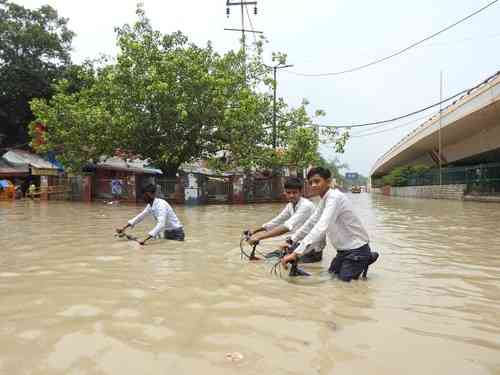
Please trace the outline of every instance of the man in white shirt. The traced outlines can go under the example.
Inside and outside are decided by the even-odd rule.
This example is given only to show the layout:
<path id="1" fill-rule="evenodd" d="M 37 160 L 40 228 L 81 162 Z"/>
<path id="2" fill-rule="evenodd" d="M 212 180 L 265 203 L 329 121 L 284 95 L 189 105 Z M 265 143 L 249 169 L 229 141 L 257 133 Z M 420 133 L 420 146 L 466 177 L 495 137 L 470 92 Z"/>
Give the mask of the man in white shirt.
<path id="1" fill-rule="evenodd" d="M 137 224 L 143 221 L 148 214 L 151 214 L 158 224 L 150 231 L 145 239 L 139 242 L 142 245 L 152 238 L 157 237 L 164 230 L 164 238 L 179 241 L 184 241 L 185 235 L 183 227 L 172 208 L 165 200 L 155 197 L 156 187 L 152 184 L 144 187 L 144 199 L 147 204 L 146 208 L 139 215 L 128 221 L 127 225 L 122 228 L 116 229 L 117 233 L 122 234 L 128 227 L 133 227 Z"/>
<path id="2" fill-rule="evenodd" d="M 315 207 L 313 203 L 302 196 L 303 183 L 302 179 L 295 177 L 288 177 L 284 184 L 284 193 L 288 203 L 279 215 L 270 221 L 262 225 L 262 227 L 255 230 L 248 241 L 252 245 L 264 239 L 279 236 L 289 232 L 293 232 L 300 228 L 309 218 L 313 214 Z M 324 235 L 311 247 L 311 251 L 305 256 L 301 258 L 301 262 L 308 263 L 319 262 L 322 258 L 322 251 L 326 244 Z M 279 256 L 280 251 L 270 253 L 265 257 Z"/>
<path id="3" fill-rule="evenodd" d="M 320 167 L 309 170 L 307 177 L 313 191 L 319 194 L 321 199 L 315 212 L 308 220 L 291 238 L 294 250 L 292 253 L 282 258 L 282 264 L 286 267 L 287 263 L 296 261 L 312 250 L 311 246 L 326 234 L 337 251 L 337 255 L 330 265 L 329 272 L 336 274 L 342 281 L 350 281 L 358 278 L 365 270 L 365 276 L 369 265 L 377 260 L 378 254 L 370 251 L 369 242 L 369 237 L 359 218 L 353 210 L 352 204 L 345 194 L 336 189 L 331 189 L 331 172 L 327 169 Z"/>

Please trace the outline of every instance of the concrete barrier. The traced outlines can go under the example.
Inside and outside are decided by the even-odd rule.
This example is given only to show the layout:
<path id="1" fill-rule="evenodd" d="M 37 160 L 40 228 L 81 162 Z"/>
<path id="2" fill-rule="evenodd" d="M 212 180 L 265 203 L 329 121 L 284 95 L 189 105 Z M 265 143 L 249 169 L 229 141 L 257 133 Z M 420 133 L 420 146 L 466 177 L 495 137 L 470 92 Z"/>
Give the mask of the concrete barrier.
<path id="1" fill-rule="evenodd" d="M 381 194 L 391 196 L 407 198 L 445 199 L 454 200 L 463 200 L 467 185 L 465 184 L 452 184 L 448 185 L 439 185 L 417 186 L 395 187 L 385 186 L 380 189 L 373 189 L 374 194 Z"/>

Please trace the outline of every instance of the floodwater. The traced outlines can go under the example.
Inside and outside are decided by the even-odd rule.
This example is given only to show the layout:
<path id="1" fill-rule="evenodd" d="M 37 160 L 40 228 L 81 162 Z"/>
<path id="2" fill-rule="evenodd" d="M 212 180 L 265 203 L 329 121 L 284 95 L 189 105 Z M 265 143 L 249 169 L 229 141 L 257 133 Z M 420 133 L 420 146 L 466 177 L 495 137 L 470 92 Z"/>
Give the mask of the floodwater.
<path id="1" fill-rule="evenodd" d="M 334 253 L 330 246 L 321 266 L 306 267 L 314 275 L 308 279 L 280 278 L 269 273 L 270 264 L 242 262 L 239 253 L 239 235 L 244 228 L 257 226 L 280 210 L 281 205 L 174 207 L 186 228 L 186 243 L 156 241 L 142 248 L 137 243 L 113 238 L 113 230 L 139 211 L 141 206 L 26 201 L 0 203 L 0 374 L 356 374 L 500 374 L 500 240 L 499 235 L 500 205 L 436 200 L 410 200 L 360 194 L 351 196 L 372 237 L 372 248 L 380 252 L 380 259 L 370 270 L 367 280 L 347 284 L 331 279 L 325 271 Z M 135 228 L 133 233 L 142 237 L 151 226 L 150 220 Z M 263 247 L 270 250 L 277 241 L 271 241 Z"/>

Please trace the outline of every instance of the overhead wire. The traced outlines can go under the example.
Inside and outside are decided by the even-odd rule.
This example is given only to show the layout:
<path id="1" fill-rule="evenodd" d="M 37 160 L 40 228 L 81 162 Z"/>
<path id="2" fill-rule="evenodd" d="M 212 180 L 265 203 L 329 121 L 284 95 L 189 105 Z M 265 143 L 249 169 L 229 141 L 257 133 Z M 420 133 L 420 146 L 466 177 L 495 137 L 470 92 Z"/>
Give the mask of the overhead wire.
<path id="1" fill-rule="evenodd" d="M 446 27 L 412 44 L 389 55 L 364 64 L 347 69 L 335 72 L 319 73 L 303 73 L 285 70 L 287 73 L 299 76 L 310 77 L 316 77 L 333 76 L 345 74 L 364 69 L 371 66 L 381 63 L 400 55 L 432 39 L 466 21 L 492 6 L 500 0 L 494 0 L 477 10 Z"/>
<path id="2" fill-rule="evenodd" d="M 389 125 L 391 123 L 385 123 L 387 124 L 382 124 L 371 127 L 368 129 L 363 129 L 358 132 L 354 133 L 352 133 L 352 136 L 356 135 L 356 136 L 371 132 L 376 129 L 378 129 Z M 423 116 L 405 123 L 406 124 L 410 124 L 420 120 L 422 120 L 430 116 L 432 117 L 435 114 L 431 115 L 427 114 Z"/>
<path id="3" fill-rule="evenodd" d="M 313 76 L 330 75 L 336 75 L 346 73 L 365 68 L 374 64 L 382 62 L 399 55 L 437 36 L 464 22 L 500 1 L 500 0 L 495 0 L 452 24 L 425 38 L 419 41 L 414 43 L 409 46 L 390 55 L 367 64 L 362 65 L 354 68 L 339 72 L 320 74 L 313 74 Z M 333 125 L 309 123 L 308 125 L 318 127 L 328 128 L 328 127 L 349 129 L 353 128 L 362 127 L 373 126 L 371 130 L 385 126 L 393 122 L 419 114 L 451 100 L 459 96 L 471 91 L 483 83 L 480 84 L 469 89 L 464 90 L 441 101 L 407 114 L 385 120 L 358 124 L 344 125 Z M 353 134 L 352 137 L 359 137 L 377 134 L 397 129 L 412 124 L 425 118 L 429 115 L 427 115 L 418 119 L 402 124 L 396 126 L 390 129 L 386 129 L 382 131 L 370 133 L 363 133 Z M 250 25 L 251 30 L 253 31 L 254 27 L 247 7 L 245 4 L 245 9 Z M 283 70 L 286 72 L 294 74 L 298 74 L 299 73 Z M 255 33 L 252 33 L 255 43 L 256 39 Z M 486 81 L 493 77 L 493 76 L 487 79 Z M 283 117 L 279 115 L 277 116 L 283 118 Z"/>
<path id="4" fill-rule="evenodd" d="M 255 31 L 251 17 L 248 10 L 248 7 L 245 3 L 245 9 L 250 26 L 250 30 L 252 31 L 251 35 L 252 34 L 254 41 L 255 44 L 257 44 L 257 39 L 254 31 Z"/>
<path id="5" fill-rule="evenodd" d="M 417 114 L 421 113 L 439 105 L 449 101 L 469 91 L 469 89 L 462 91 L 439 102 L 430 105 L 424 108 L 414 111 L 410 113 L 398 116 L 385 120 L 370 122 L 366 123 L 345 125 L 321 124 L 311 122 L 305 125 L 314 126 L 324 128 L 328 128 L 349 129 L 354 128 L 371 126 L 390 123 L 402 119 L 410 117 Z M 283 116 L 278 115 L 279 117 L 284 118 Z"/>
<path id="6" fill-rule="evenodd" d="M 470 89 L 466 89 L 441 101 L 432 104 L 420 109 L 407 114 L 402 115 L 392 118 L 385 120 L 371 122 L 359 124 L 343 125 L 337 126 L 339 125 L 313 124 L 314 125 L 320 127 L 325 127 L 344 128 L 348 129 L 353 128 L 370 126 L 389 123 L 406 118 L 413 116 L 445 103 L 451 100 L 468 92 Z"/>
<path id="7" fill-rule="evenodd" d="M 493 33 L 495 34 L 481 35 L 476 35 L 465 38 L 445 41 L 443 42 L 436 42 L 427 44 L 420 48 L 439 47 L 443 47 L 459 45 L 477 41 L 479 40 L 483 41 L 487 41 L 500 38 L 500 33 Z M 316 61 L 316 59 L 307 59 L 305 60 L 300 60 L 299 64 L 300 63 L 305 63 L 313 61 Z"/>
<path id="8" fill-rule="evenodd" d="M 326 128 L 348 129 L 361 127 L 365 127 L 384 124 L 391 123 L 402 119 L 407 118 L 426 111 L 430 109 L 438 106 L 458 97 L 471 92 L 498 75 L 500 75 L 500 71 L 497 72 L 478 84 L 470 88 L 461 91 L 438 102 L 432 104 L 425 107 L 406 114 L 397 116 L 389 119 L 383 120 L 364 123 L 354 124 L 345 124 L 341 125 L 327 124 L 310 123 L 306 124 L 312 126 Z M 276 115 L 283 119 L 287 119 L 280 115 Z"/>
<path id="9" fill-rule="evenodd" d="M 458 45 L 471 42 L 474 42 L 478 40 L 484 41 L 489 40 L 496 39 L 500 37 L 500 33 L 494 33 L 496 34 L 481 35 L 477 35 L 471 36 L 464 38 L 440 42 L 436 42 L 427 44 L 424 48 L 427 47 L 440 47 L 447 46 Z"/>
<path id="10" fill-rule="evenodd" d="M 399 124 L 390 128 L 386 128 L 382 130 L 374 131 L 372 133 L 373 128 L 370 128 L 369 131 L 366 131 L 350 135 L 350 138 L 362 138 L 370 136 L 388 132 L 400 129 L 419 122 L 427 118 L 431 118 L 440 112 L 436 112 L 431 115 L 427 114 L 426 115 L 405 123 L 401 124 Z"/>

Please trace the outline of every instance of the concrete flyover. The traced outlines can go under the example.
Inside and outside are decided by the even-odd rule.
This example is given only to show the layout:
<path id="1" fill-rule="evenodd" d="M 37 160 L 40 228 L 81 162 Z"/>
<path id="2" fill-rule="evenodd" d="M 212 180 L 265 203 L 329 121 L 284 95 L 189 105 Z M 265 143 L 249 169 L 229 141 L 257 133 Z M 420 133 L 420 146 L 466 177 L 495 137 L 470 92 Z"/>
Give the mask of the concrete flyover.
<path id="1" fill-rule="evenodd" d="M 407 165 L 421 164 L 429 166 L 438 166 L 440 157 L 442 165 L 457 166 L 500 161 L 500 72 L 498 72 L 489 78 L 444 109 L 441 115 L 441 122 L 438 114 L 431 118 L 409 133 L 375 162 L 370 173 L 370 178 L 376 178 L 386 174 L 396 167 Z M 441 126 L 442 153 L 439 153 L 439 130 Z"/>

